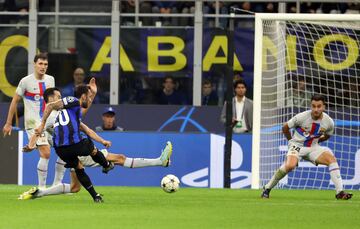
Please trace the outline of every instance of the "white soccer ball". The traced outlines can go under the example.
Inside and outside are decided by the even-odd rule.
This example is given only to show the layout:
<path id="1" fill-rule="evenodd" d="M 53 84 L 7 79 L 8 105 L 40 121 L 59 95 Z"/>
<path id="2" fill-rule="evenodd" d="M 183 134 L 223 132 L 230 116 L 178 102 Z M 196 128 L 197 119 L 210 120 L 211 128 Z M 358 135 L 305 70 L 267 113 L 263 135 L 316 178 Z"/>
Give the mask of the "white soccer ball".
<path id="1" fill-rule="evenodd" d="M 161 186 L 164 191 L 168 193 L 172 193 L 177 191 L 179 189 L 180 183 L 179 179 L 174 175 L 170 174 L 169 174 L 165 176 L 164 176 L 161 181 Z"/>

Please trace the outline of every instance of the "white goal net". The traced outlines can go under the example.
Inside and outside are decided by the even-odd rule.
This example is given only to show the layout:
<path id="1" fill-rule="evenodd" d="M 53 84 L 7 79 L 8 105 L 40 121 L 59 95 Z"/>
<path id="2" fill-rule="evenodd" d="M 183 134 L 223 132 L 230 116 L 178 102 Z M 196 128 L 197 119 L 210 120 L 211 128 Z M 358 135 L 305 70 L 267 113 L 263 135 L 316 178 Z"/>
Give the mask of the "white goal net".
<path id="1" fill-rule="evenodd" d="M 313 94 L 323 94 L 328 102 L 326 112 L 335 120 L 335 134 L 330 140 L 321 144 L 331 149 L 338 161 L 340 167 L 344 185 L 346 189 L 360 189 L 360 57 L 360 17 L 353 15 L 329 15 L 266 15 L 262 14 L 256 16 L 256 37 L 255 60 L 254 111 L 253 164 L 253 188 L 261 187 L 268 182 L 274 172 L 284 161 L 287 151 L 287 141 L 283 135 L 281 128 L 283 124 L 296 114 L 310 108 L 310 99 Z M 301 161 L 296 169 L 285 177 L 277 186 L 281 188 L 310 189 L 334 189 L 328 170 L 326 166 L 316 166 L 306 161 Z"/>

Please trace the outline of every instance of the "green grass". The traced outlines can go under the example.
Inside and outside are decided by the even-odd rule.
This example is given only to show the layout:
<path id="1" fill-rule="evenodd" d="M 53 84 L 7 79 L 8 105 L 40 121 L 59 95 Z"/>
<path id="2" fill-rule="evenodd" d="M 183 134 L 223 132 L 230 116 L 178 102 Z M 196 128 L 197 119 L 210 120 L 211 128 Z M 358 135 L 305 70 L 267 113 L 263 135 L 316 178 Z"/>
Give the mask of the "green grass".
<path id="1" fill-rule="evenodd" d="M 352 200 L 346 201 L 335 200 L 333 191 L 304 190 L 299 191 L 289 190 L 274 190 L 271 194 L 271 199 L 266 200 L 260 199 L 260 190 L 235 190 L 182 188 L 176 193 L 168 194 L 157 188 L 127 187 L 96 187 L 97 191 L 104 194 L 105 204 L 94 204 L 86 191 L 71 195 L 50 196 L 32 200 L 22 201 L 17 200 L 17 195 L 30 188 L 26 186 L 0 185 L 0 229 L 7 229 L 25 228 L 30 229 L 59 228 L 63 229 L 82 228 L 88 229 L 93 228 L 99 229 L 116 228 L 303 228 L 307 229 L 314 228 L 358 228 L 360 216 L 360 192 L 356 191 Z"/>

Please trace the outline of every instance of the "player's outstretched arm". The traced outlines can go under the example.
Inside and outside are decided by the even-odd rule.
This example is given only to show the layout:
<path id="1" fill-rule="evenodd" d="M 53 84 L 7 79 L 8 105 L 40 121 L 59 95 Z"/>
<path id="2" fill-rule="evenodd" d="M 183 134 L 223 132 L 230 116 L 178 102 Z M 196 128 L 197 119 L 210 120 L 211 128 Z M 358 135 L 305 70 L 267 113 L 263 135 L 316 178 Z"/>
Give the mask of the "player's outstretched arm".
<path id="1" fill-rule="evenodd" d="M 41 123 L 39 127 L 35 129 L 35 134 L 40 135 L 44 129 L 47 119 L 49 116 L 52 110 L 59 110 L 63 108 L 64 106 L 62 99 L 55 101 L 47 104 L 45 109 L 43 115 Z"/>
<path id="2" fill-rule="evenodd" d="M 87 108 L 82 108 L 82 114 L 83 116 L 87 113 L 93 102 L 97 92 L 97 88 L 96 81 L 94 77 L 93 76 L 90 80 L 89 84 L 87 85 L 90 87 L 91 93 L 92 91 L 91 98 L 90 103 L 89 103 Z"/>
<path id="3" fill-rule="evenodd" d="M 91 129 L 83 123 L 81 121 L 80 126 L 80 130 L 87 134 L 90 138 L 102 144 L 107 148 L 109 148 L 111 145 L 111 141 L 109 141 L 105 140 L 98 135 L 97 136 L 96 132 Z"/>
<path id="4" fill-rule="evenodd" d="M 325 134 L 321 136 L 320 137 L 318 141 L 319 143 L 322 142 L 326 141 L 327 140 L 332 136 Z"/>
<path id="5" fill-rule="evenodd" d="M 285 123 L 282 128 L 283 133 L 285 137 L 286 137 L 288 141 L 291 140 L 292 136 L 291 137 L 290 129 L 287 123 Z"/>
<path id="6" fill-rule="evenodd" d="M 12 121 L 14 114 L 15 114 L 17 105 L 21 98 L 18 94 L 15 93 L 14 97 L 13 97 L 10 105 L 6 122 L 3 128 L 3 134 L 4 136 L 9 135 L 11 135 L 12 125 Z"/>
<path id="7" fill-rule="evenodd" d="M 97 91 L 96 79 L 93 77 L 92 77 L 89 82 L 88 87 L 89 85 L 91 92 L 92 90 L 93 96 L 92 94 L 92 99 L 95 98 Z"/>

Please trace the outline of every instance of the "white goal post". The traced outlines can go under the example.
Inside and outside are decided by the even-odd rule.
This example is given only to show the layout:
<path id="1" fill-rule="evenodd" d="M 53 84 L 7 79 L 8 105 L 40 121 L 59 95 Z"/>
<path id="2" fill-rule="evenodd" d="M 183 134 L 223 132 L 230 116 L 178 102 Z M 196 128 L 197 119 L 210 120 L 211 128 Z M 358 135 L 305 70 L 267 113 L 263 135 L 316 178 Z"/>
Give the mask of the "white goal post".
<path id="1" fill-rule="evenodd" d="M 360 182 L 360 176 L 359 171 L 360 163 L 360 108 L 360 58 L 359 54 L 360 38 L 360 15 L 347 14 L 276 14 L 256 13 L 255 18 L 254 84 L 254 97 L 252 159 L 252 183 L 251 188 L 256 189 L 261 188 L 270 178 L 283 161 L 287 152 L 287 142 L 281 131 L 282 124 L 287 121 L 294 115 L 308 108 L 310 95 L 316 93 L 324 94 L 327 99 L 327 107 L 326 111 L 335 121 L 335 133 L 331 141 L 322 144 L 333 151 L 338 160 L 345 186 L 349 189 L 355 188 L 359 190 Z M 285 177 L 278 187 L 304 189 L 310 188 L 317 189 L 329 189 L 334 186 L 329 180 L 327 168 L 320 166 L 316 167 L 308 162 L 301 162 L 292 177 Z"/>

